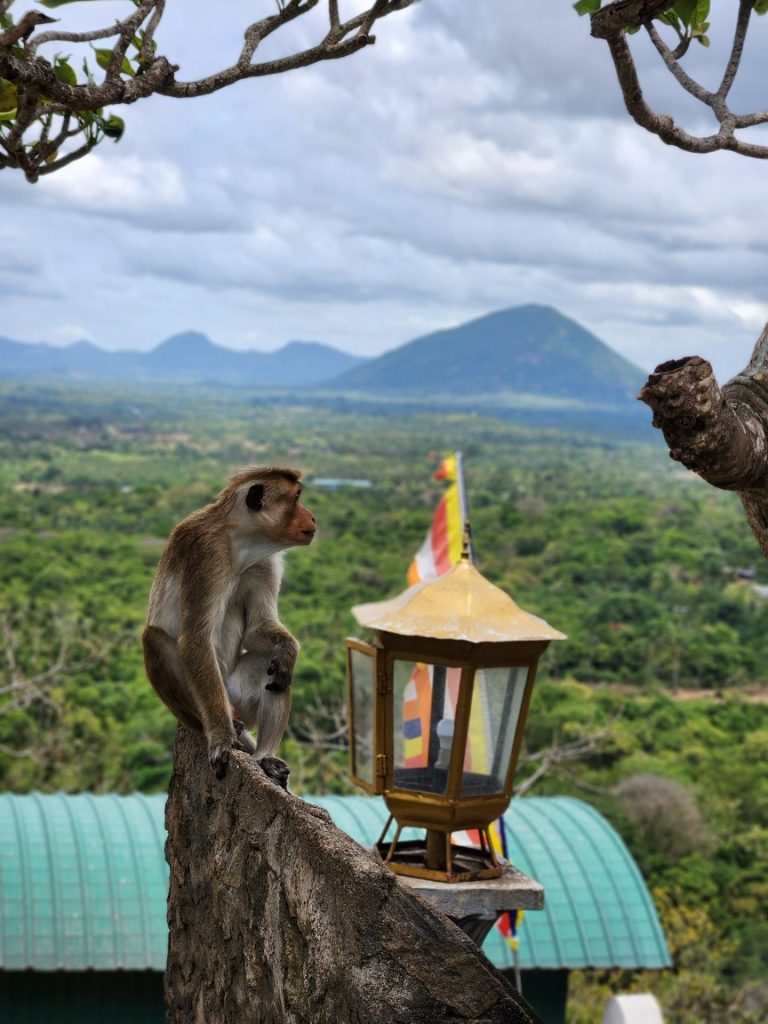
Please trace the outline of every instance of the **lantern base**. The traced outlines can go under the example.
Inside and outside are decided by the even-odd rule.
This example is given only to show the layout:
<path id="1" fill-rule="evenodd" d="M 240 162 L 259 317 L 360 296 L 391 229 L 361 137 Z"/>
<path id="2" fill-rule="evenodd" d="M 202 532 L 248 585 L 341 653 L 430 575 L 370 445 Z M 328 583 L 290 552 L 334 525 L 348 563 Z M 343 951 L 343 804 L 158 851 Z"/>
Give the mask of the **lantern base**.
<path id="1" fill-rule="evenodd" d="M 379 841 L 374 848 L 386 866 L 396 874 L 412 877 L 452 883 L 498 878 L 503 874 L 503 866 L 497 861 L 493 852 L 471 847 L 454 844 L 450 844 L 450 859 L 444 870 L 428 867 L 427 839 L 391 843 Z"/>

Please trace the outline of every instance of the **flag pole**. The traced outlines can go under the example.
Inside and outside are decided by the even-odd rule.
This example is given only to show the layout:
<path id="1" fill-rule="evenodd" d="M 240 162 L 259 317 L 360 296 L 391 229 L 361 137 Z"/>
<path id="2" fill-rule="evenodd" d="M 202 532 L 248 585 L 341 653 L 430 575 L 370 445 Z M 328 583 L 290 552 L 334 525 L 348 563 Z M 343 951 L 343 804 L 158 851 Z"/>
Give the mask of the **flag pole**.
<path id="1" fill-rule="evenodd" d="M 462 522 L 462 531 L 466 529 L 469 525 L 469 513 L 468 498 L 464 470 L 464 466 L 463 455 L 461 451 L 455 451 L 456 467 L 456 476 L 458 488 L 460 511 Z M 476 565 L 476 559 L 471 535 L 471 531 L 468 540 L 468 550 L 470 562 Z"/>

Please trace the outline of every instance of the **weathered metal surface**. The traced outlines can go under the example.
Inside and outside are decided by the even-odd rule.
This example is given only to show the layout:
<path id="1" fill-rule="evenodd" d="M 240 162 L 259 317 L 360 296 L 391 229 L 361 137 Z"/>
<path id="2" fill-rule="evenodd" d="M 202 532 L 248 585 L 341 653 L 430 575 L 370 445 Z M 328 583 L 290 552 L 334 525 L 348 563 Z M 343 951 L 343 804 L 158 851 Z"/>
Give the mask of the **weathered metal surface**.
<path id="1" fill-rule="evenodd" d="M 357 621 L 363 626 L 405 636 L 415 636 L 449 640 L 461 640 L 473 643 L 500 643 L 565 639 L 565 635 L 538 618 L 521 609 L 509 595 L 486 579 L 469 561 L 462 559 L 450 570 L 436 580 L 416 584 L 392 599 L 354 606 L 352 610 Z"/>

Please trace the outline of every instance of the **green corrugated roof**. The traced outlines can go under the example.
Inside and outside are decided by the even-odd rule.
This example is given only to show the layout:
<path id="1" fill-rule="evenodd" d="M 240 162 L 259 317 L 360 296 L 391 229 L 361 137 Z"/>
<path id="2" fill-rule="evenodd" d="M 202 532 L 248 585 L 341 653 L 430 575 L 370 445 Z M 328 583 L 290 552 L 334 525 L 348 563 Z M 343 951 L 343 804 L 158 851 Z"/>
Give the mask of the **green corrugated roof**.
<path id="1" fill-rule="evenodd" d="M 167 867 L 163 856 L 165 796 L 0 795 L 0 966 L 6 970 L 163 969 L 167 943 L 166 909 Z M 522 968 L 636 967 L 657 968 L 670 965 L 665 941 L 645 883 L 622 840 L 602 816 L 581 801 L 568 798 L 529 798 L 513 801 L 505 817 L 511 860 L 545 886 L 546 910 L 527 912 L 521 925 L 520 962 Z M 381 798 L 325 796 L 307 799 L 327 809 L 337 825 L 360 843 L 370 846 L 378 837 L 388 813 Z M 498 967 L 512 966 L 511 950 L 495 929 L 483 947 Z"/>
<path id="2" fill-rule="evenodd" d="M 2 794 L 0 798 L 0 966 L 8 971 L 32 967 L 39 970 L 124 969 L 164 968 L 167 944 L 166 903 L 168 872 L 164 857 L 164 796 L 28 795 Z"/>

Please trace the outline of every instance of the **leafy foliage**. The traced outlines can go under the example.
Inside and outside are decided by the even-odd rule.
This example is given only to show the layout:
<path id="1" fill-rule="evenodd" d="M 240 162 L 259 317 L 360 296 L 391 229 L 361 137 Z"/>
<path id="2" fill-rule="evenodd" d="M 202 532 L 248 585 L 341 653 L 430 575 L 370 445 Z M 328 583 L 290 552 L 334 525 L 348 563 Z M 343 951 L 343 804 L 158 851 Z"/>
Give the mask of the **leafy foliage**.
<path id="1" fill-rule="evenodd" d="M 707 32 L 709 26 L 710 0 L 678 0 L 665 11 L 657 15 L 655 20 L 672 27 L 677 34 L 681 42 L 688 42 L 695 39 L 702 45 L 707 47 L 711 44 Z M 601 0 L 578 0 L 572 5 L 579 15 L 591 15 L 609 5 Z M 768 0 L 753 0 L 752 9 L 760 16 L 768 11 Z"/>
<path id="2" fill-rule="evenodd" d="M 326 60 L 337 60 L 352 54 L 376 41 L 371 31 L 379 19 L 409 6 L 416 0 L 377 0 L 370 8 L 344 12 L 347 20 L 341 20 L 338 3 L 328 0 L 329 26 L 315 43 L 302 50 L 260 62 L 256 53 L 263 39 L 317 7 L 317 0 L 278 2 L 274 12 L 242 28 L 240 52 L 230 65 L 193 83 L 175 80 L 180 67 L 158 52 L 154 36 L 165 14 L 165 0 L 135 0 L 119 20 L 111 20 L 103 2 L 98 3 L 107 24 L 92 23 L 87 31 L 68 31 L 65 26 L 36 30 L 67 17 L 52 18 L 39 10 L 26 10 L 16 22 L 13 9 L 17 0 L 4 0 L 0 6 L 0 96 L 0 168 L 20 169 L 30 183 L 87 155 L 104 137 L 118 141 L 125 129 L 121 118 L 103 113 L 106 106 L 135 102 L 157 93 L 180 98 L 210 93 L 251 77 L 274 74 Z M 73 47 L 82 59 L 82 73 L 78 73 L 69 59 L 50 53 L 50 46 L 63 42 Z M 76 0 L 40 0 L 46 8 L 66 8 Z M 94 76 L 86 58 L 92 50 L 100 75 Z"/>

